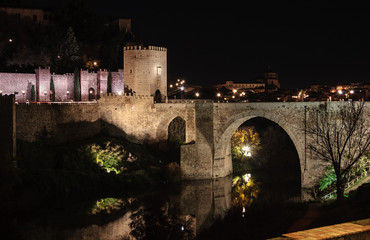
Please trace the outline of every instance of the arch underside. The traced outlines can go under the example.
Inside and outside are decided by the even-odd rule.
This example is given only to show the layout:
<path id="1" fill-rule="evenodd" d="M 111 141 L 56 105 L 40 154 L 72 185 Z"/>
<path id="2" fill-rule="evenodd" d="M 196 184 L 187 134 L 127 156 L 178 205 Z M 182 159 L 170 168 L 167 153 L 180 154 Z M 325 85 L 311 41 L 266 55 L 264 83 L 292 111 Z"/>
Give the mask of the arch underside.
<path id="1" fill-rule="evenodd" d="M 168 132 L 168 128 L 172 121 L 173 121 L 177 118 L 178 118 L 182 119 L 185 123 L 185 141 L 186 139 L 187 133 L 186 122 L 184 119 L 184 117 L 177 114 L 175 114 L 167 117 L 160 122 L 156 131 L 156 139 L 162 141 L 163 141 L 167 140 L 169 136 Z"/>
<path id="2" fill-rule="evenodd" d="M 273 116 L 256 114 L 247 114 L 243 113 L 234 116 L 229 119 L 221 128 L 219 132 L 221 136 L 217 139 L 220 139 L 215 144 L 214 154 L 213 171 L 213 178 L 223 177 L 232 174 L 232 165 L 231 144 L 231 140 L 232 136 L 239 126 L 240 126 L 245 122 L 253 118 L 259 117 L 267 119 L 275 123 L 283 129 L 288 135 L 292 141 L 298 154 L 299 159 L 300 163 L 301 177 L 301 184 L 303 183 L 304 161 L 304 151 L 297 140 L 297 136 L 293 134 L 290 128 L 286 127 L 287 124 L 282 124 L 284 123 L 283 119 L 279 119 L 276 115 Z"/>

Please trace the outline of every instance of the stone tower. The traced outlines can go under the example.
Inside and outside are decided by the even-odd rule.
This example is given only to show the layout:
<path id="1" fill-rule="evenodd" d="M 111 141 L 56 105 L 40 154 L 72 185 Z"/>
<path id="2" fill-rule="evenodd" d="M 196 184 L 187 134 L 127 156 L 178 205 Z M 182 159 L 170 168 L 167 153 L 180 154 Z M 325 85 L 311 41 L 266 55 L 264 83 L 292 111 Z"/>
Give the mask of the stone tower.
<path id="1" fill-rule="evenodd" d="M 156 100 L 159 92 L 162 100 L 167 96 L 167 49 L 162 47 L 148 46 L 149 47 L 141 46 L 126 46 L 124 49 L 124 77 L 125 87 L 132 90 L 137 95 L 155 96 Z"/>

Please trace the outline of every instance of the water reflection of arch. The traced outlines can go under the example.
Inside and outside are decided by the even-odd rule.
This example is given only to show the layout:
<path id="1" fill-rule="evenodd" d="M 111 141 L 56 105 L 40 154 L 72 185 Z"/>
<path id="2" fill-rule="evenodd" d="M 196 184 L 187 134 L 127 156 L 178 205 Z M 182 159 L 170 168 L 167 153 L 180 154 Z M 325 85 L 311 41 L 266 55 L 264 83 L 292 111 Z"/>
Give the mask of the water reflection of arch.
<path id="1" fill-rule="evenodd" d="M 253 118 L 259 117 L 264 118 L 273 122 L 277 124 L 280 128 L 284 130 L 292 141 L 297 152 L 299 157 L 301 174 L 301 185 L 303 182 L 304 162 L 304 149 L 301 149 L 297 139 L 292 130 L 287 124 L 282 124 L 286 121 L 280 115 L 267 113 L 262 114 L 258 112 L 249 111 L 248 113 L 242 113 L 229 117 L 225 122 L 220 128 L 218 136 L 215 136 L 216 141 L 215 146 L 214 156 L 215 162 L 213 166 L 213 177 L 224 176 L 232 173 L 231 141 L 230 140 L 233 134 L 239 126 L 240 126 L 245 122 Z M 221 168 L 218 166 L 223 166 Z"/>
<path id="2" fill-rule="evenodd" d="M 196 235 L 203 230 L 211 227 L 216 219 L 223 219 L 226 214 L 231 208 L 231 201 L 232 179 L 231 175 L 223 178 L 202 180 L 197 180 L 182 182 L 181 189 L 180 206 L 181 214 L 192 218 L 194 222 L 194 231 Z"/>

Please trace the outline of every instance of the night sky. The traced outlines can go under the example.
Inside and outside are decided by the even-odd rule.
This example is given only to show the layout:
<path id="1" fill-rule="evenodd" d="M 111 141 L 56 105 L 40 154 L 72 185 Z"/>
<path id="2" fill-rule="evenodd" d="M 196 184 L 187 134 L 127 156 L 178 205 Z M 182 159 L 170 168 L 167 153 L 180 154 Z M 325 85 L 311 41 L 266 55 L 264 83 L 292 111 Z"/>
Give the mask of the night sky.
<path id="1" fill-rule="evenodd" d="M 90 0 L 91 10 L 116 17 L 132 18 L 132 31 L 147 45 L 168 47 L 168 70 L 169 78 L 184 78 L 188 83 L 201 85 L 223 83 L 230 80 L 237 82 L 251 82 L 269 66 L 271 71 L 278 72 L 282 88 L 305 88 L 312 84 L 359 82 L 369 82 L 370 77 L 369 66 L 370 23 L 366 5 L 355 5 L 351 2 L 329 1 L 245 1 L 239 2 L 224 1 L 207 5 L 200 2 L 178 1 L 169 4 L 154 1 L 150 4 L 142 2 L 138 4 L 120 0 Z M 21 0 L 25 3 L 33 3 L 39 6 L 53 7 L 57 5 L 49 0 Z"/>

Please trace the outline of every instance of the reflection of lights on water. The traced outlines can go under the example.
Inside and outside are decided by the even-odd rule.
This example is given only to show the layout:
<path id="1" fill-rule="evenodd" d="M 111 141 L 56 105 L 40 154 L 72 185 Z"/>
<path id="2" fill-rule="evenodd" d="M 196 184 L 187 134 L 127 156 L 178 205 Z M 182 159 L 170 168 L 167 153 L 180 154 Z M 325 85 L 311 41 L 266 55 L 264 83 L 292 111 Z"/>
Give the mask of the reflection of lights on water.
<path id="1" fill-rule="evenodd" d="M 242 213 L 242 217 L 244 217 L 244 213 L 246 212 L 245 207 L 243 205 Z"/>

